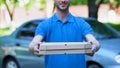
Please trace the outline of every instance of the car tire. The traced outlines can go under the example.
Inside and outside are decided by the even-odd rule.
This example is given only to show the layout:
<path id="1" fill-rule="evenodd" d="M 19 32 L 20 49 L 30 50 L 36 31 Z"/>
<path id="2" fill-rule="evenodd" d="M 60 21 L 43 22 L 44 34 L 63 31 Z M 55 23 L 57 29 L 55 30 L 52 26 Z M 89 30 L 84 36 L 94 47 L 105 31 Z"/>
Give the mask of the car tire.
<path id="1" fill-rule="evenodd" d="M 89 68 L 104 68 L 98 64 L 94 63 L 92 64 L 90 64 L 86 67 Z"/>
<path id="2" fill-rule="evenodd" d="M 3 68 L 20 68 L 17 62 L 17 60 L 16 62 L 13 58 L 9 58 L 8 60 L 7 58 L 3 64 Z"/>

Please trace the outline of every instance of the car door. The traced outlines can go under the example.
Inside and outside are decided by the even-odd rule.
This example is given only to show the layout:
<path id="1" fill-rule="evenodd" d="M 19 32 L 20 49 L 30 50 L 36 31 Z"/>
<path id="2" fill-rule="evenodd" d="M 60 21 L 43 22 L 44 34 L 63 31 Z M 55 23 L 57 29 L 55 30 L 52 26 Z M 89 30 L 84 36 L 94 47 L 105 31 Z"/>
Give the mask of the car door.
<path id="1" fill-rule="evenodd" d="M 21 68 L 44 68 L 44 61 L 43 56 L 38 57 L 33 54 L 29 52 L 28 47 L 28 46 L 32 39 L 34 35 L 34 33 L 36 26 L 32 26 L 35 24 L 33 23 L 29 23 L 25 25 L 26 26 L 21 27 L 16 36 L 15 41 L 16 39 L 15 50 L 16 56 L 18 60 L 18 64 L 19 63 Z"/>
<path id="2" fill-rule="evenodd" d="M 3 49 L 1 43 L 0 45 L 0 68 L 2 68 L 2 64 L 3 56 L 5 52 Z"/>

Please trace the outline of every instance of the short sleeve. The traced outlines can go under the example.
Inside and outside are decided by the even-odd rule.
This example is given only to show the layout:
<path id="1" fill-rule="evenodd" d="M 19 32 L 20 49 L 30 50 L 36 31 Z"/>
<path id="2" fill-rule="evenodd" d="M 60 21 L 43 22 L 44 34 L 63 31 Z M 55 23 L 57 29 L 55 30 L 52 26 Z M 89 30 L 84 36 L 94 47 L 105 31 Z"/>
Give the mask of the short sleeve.
<path id="1" fill-rule="evenodd" d="M 88 34 L 93 34 L 93 31 L 91 27 L 86 21 L 82 20 L 82 33 L 84 37 Z"/>
<path id="2" fill-rule="evenodd" d="M 79 25 L 81 26 L 79 26 L 82 32 L 83 37 L 86 38 L 84 37 L 88 34 L 93 34 L 93 31 L 91 27 L 85 20 L 80 18 L 79 21 Z"/>
<path id="3" fill-rule="evenodd" d="M 38 35 L 40 35 L 44 38 L 46 36 L 47 30 L 47 24 L 46 23 L 48 22 L 41 22 L 37 27 L 35 32 L 35 36 Z"/>

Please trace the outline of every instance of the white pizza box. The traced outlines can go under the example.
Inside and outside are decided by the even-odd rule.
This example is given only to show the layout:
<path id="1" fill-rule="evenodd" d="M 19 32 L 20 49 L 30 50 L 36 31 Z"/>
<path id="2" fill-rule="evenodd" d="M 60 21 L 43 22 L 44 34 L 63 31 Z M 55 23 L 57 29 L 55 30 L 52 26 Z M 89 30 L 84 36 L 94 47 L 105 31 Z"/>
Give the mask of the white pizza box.
<path id="1" fill-rule="evenodd" d="M 51 43 L 52 42 L 48 43 L 41 43 L 40 48 L 40 54 L 45 55 L 59 54 L 81 54 L 92 53 L 91 48 L 92 48 L 90 43 L 86 42 L 57 42 Z"/>

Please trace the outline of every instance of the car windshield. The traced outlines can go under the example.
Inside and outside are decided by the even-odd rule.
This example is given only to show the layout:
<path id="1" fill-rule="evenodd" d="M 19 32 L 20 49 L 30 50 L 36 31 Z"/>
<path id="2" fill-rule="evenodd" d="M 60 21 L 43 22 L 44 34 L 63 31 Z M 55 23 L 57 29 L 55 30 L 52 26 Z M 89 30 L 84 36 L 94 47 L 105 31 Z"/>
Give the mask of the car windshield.
<path id="1" fill-rule="evenodd" d="M 98 20 L 88 20 L 90 19 L 86 20 L 91 26 L 93 28 L 94 34 L 96 37 L 96 38 L 100 39 L 107 38 L 105 39 L 112 38 L 117 38 L 118 36 L 118 35 L 117 31 L 108 25 L 97 21 Z"/>

